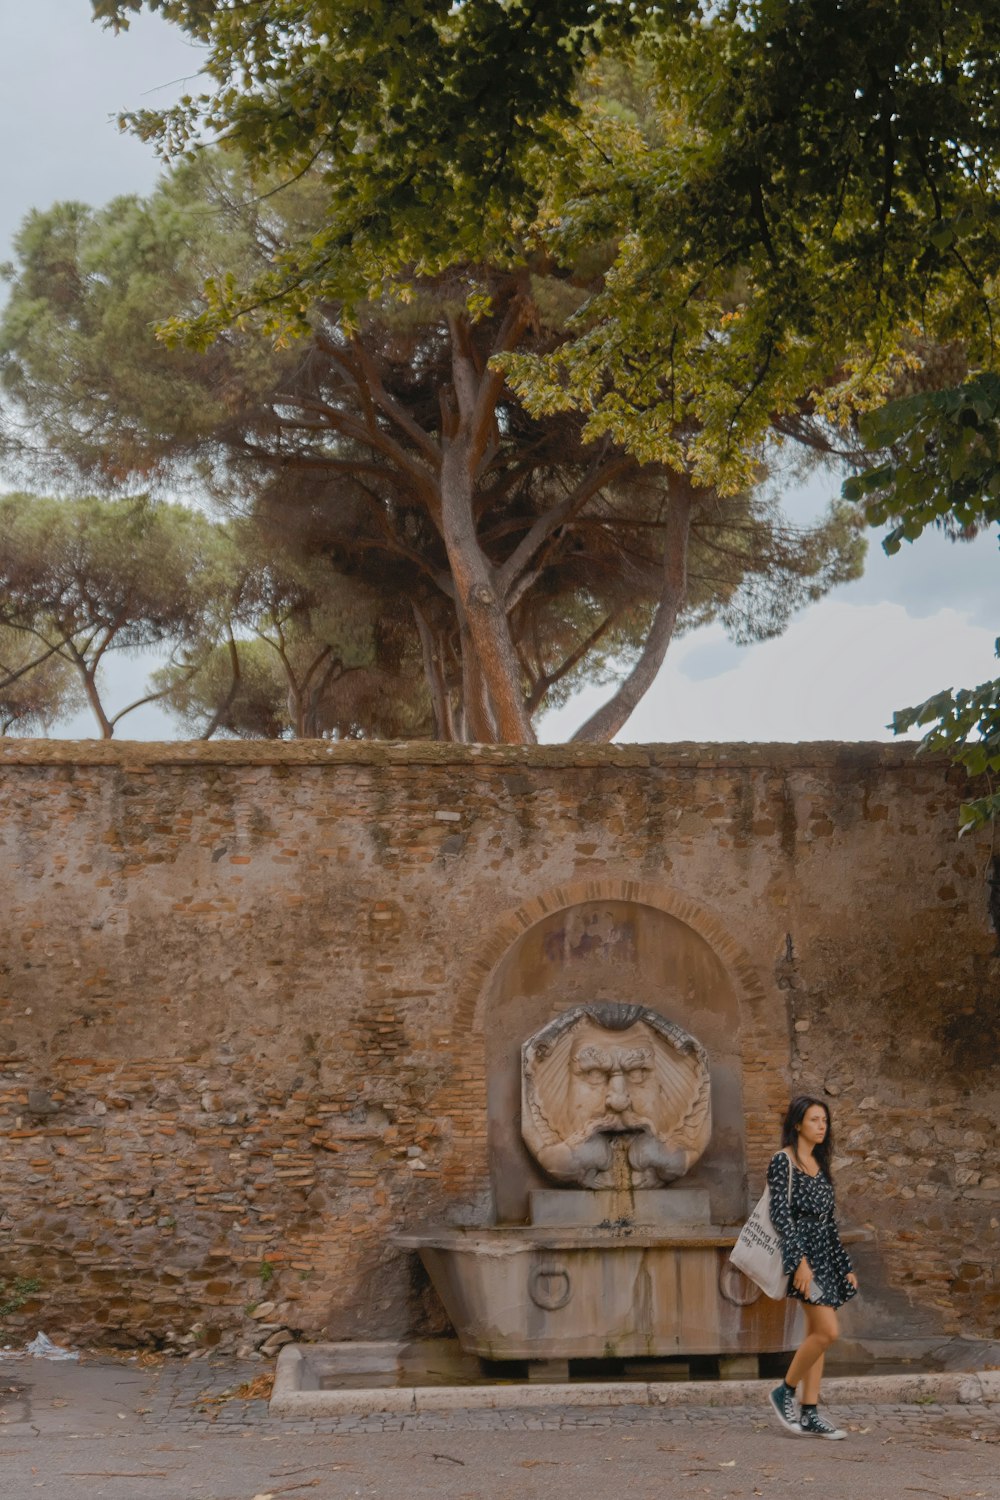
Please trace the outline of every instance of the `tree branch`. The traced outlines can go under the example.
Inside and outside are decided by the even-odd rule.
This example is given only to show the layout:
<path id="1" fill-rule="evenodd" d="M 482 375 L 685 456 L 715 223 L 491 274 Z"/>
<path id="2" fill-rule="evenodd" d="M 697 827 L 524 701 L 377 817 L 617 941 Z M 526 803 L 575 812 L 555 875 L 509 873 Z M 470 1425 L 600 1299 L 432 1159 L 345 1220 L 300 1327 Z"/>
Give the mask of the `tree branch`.
<path id="1" fill-rule="evenodd" d="M 689 481 L 678 476 L 675 480 L 667 522 L 664 552 L 661 595 L 651 624 L 637 662 L 609 701 L 587 720 L 572 737 L 572 742 L 602 743 L 610 741 L 620 730 L 654 680 L 664 659 L 686 592 L 690 520 L 695 501 L 695 492 Z"/>
<path id="2" fill-rule="evenodd" d="M 534 684 L 527 702 L 529 712 L 533 714 L 550 689 L 573 670 L 599 642 L 619 617 L 622 611 L 616 610 L 607 616 L 563 661 L 553 672 L 542 671 Z"/>
<path id="3" fill-rule="evenodd" d="M 6 668 L 0 662 L 0 671 L 6 674 L 0 681 L 0 689 L 6 689 L 11 686 L 23 676 L 41 665 L 54 654 L 58 654 L 60 648 L 46 643 L 47 649 L 43 654 L 27 664 L 15 669 Z M 7 628 L 30 633 L 22 627 L 8 624 Z M 31 634 L 37 634 L 33 630 Z"/>
<path id="4" fill-rule="evenodd" d="M 441 455 L 439 445 L 396 399 L 387 392 L 371 356 L 360 343 L 355 343 L 354 348 L 370 392 L 375 403 L 398 428 L 407 435 L 435 471 L 440 468 Z"/>
<path id="5" fill-rule="evenodd" d="M 478 392 L 474 399 L 471 416 L 471 438 L 474 452 L 481 456 L 485 450 L 490 432 L 496 420 L 496 406 L 504 387 L 506 379 L 504 373 L 493 366 L 492 362 L 495 356 L 514 350 L 531 321 L 534 306 L 524 292 L 518 292 L 513 298 L 494 341 L 487 366 L 480 379 Z"/>
<path id="6" fill-rule="evenodd" d="M 519 574 L 528 564 L 546 539 L 556 530 L 563 525 L 596 494 L 610 482 L 635 466 L 632 459 L 622 456 L 593 469 L 560 504 L 552 508 L 537 519 L 507 560 L 496 572 L 497 586 L 505 601 Z"/>
<path id="7" fill-rule="evenodd" d="M 420 494 L 430 513 L 434 514 L 437 507 L 437 489 L 430 474 L 416 462 L 407 449 L 375 422 L 365 423 L 335 407 L 316 398 L 301 396 L 284 395 L 275 399 L 307 411 L 312 410 L 322 415 L 328 428 L 356 441 L 362 446 L 372 448 L 381 453 L 412 479 L 415 491 Z M 280 426 L 294 426 L 279 417 Z"/>
<path id="8" fill-rule="evenodd" d="M 178 683 L 187 681 L 197 673 L 200 664 L 195 663 L 177 679 L 158 691 L 149 693 L 120 710 L 107 721 L 112 729 L 121 719 L 134 710 L 148 703 L 159 701 L 175 689 Z"/>
<path id="9" fill-rule="evenodd" d="M 241 668 L 237 646 L 231 625 L 227 625 L 227 643 L 230 657 L 231 671 L 231 684 L 225 699 L 219 706 L 199 738 L 208 741 L 220 726 L 236 698 L 241 682 Z"/>

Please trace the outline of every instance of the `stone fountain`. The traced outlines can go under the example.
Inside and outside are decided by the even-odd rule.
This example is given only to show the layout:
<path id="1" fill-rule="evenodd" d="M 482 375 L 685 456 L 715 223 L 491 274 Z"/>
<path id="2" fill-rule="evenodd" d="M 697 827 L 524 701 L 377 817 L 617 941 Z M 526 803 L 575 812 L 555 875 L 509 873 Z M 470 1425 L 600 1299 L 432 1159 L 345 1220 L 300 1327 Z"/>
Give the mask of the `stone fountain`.
<path id="1" fill-rule="evenodd" d="M 400 1236 L 397 1244 L 418 1251 L 465 1351 L 491 1360 L 554 1361 L 694 1355 L 733 1355 L 779 1351 L 791 1345 L 790 1304 L 771 1302 L 727 1262 L 738 1229 L 712 1223 L 709 1191 L 684 1182 L 705 1151 L 712 1133 L 711 1073 L 706 1050 L 696 1038 L 648 1007 L 611 1002 L 573 1005 L 525 1041 L 521 1048 L 521 1138 L 552 1186 L 528 1189 L 528 1224 L 432 1229 Z"/>

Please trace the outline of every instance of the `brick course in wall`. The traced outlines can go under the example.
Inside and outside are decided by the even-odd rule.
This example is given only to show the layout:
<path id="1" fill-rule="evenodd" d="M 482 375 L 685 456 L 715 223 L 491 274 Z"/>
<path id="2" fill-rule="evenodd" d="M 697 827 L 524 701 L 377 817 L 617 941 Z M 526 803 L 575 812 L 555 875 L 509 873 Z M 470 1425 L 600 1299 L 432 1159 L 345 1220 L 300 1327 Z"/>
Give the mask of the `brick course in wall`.
<path id="1" fill-rule="evenodd" d="M 872 1336 L 1000 1335 L 1000 1168 L 994 1143 L 1000 1093 L 997 938 L 988 915 L 989 842 L 955 838 L 961 778 L 902 746 L 693 746 L 497 749 L 412 745 L 0 743 L 0 1306 L 17 1276 L 40 1283 L 3 1322 L 0 1338 L 43 1326 L 51 1336 L 142 1344 L 196 1339 L 224 1347 L 249 1337 L 258 1303 L 274 1302 L 270 1318 L 310 1336 L 376 1338 L 444 1331 L 444 1316 L 419 1267 L 392 1244 L 392 1234 L 424 1221 L 487 1223 L 492 1215 L 484 1036 L 497 968 L 525 932 L 555 910 L 626 901 L 667 913 L 696 931 L 722 962 L 739 1003 L 748 1194 L 757 1192 L 789 1091 L 822 1092 L 835 1110 L 842 1218 L 870 1226 L 872 1241 L 857 1252 L 867 1295 L 847 1311 Z"/>

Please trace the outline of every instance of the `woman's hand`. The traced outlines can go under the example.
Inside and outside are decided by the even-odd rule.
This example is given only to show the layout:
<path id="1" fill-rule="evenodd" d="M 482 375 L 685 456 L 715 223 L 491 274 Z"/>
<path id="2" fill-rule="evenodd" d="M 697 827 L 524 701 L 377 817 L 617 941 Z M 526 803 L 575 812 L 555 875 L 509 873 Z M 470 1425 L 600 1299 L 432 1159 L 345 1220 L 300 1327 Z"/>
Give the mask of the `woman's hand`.
<path id="1" fill-rule="evenodd" d="M 856 1274 L 852 1271 L 847 1274 L 846 1279 L 849 1285 L 850 1285 L 857 1291 L 859 1288 L 859 1282 Z"/>
<path id="2" fill-rule="evenodd" d="M 809 1289 L 813 1279 L 813 1272 L 807 1259 L 803 1256 L 793 1276 L 793 1285 L 804 1297 L 808 1298 Z"/>

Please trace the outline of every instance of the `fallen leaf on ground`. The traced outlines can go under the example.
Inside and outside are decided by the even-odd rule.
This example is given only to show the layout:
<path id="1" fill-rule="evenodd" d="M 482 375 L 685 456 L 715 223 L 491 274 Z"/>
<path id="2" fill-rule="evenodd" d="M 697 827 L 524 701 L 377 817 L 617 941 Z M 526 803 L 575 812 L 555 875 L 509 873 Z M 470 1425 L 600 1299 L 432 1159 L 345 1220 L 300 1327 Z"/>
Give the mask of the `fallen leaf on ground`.
<path id="1" fill-rule="evenodd" d="M 241 1399 L 248 1400 L 269 1399 L 272 1393 L 274 1378 L 274 1372 L 262 1372 L 256 1376 L 238 1387 L 234 1395 Z"/>
<path id="2" fill-rule="evenodd" d="M 202 1392 L 191 1404 L 206 1412 L 213 1407 L 220 1407 L 231 1400 L 267 1400 L 271 1397 L 274 1377 L 273 1372 L 262 1372 L 233 1390 L 214 1392 L 209 1389 Z"/>

